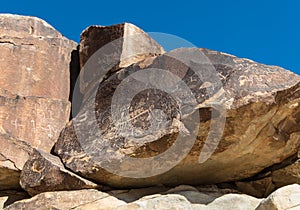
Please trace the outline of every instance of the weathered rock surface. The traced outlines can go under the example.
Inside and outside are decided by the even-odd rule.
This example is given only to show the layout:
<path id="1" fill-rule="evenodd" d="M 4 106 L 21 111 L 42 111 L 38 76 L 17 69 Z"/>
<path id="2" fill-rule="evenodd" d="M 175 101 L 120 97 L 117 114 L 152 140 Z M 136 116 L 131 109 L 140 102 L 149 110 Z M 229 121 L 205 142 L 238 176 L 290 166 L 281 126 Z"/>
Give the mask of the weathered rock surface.
<path id="1" fill-rule="evenodd" d="M 73 173 L 65 169 L 59 158 L 50 154 L 40 151 L 35 150 L 25 164 L 21 173 L 20 182 L 21 187 L 28 192 L 32 196 L 43 192 L 54 191 L 71 190 L 90 189 L 99 188 L 99 186 L 89 181 L 84 179 Z"/>
<path id="2" fill-rule="evenodd" d="M 278 188 L 295 183 L 300 184 L 300 156 L 298 160 L 297 160 L 292 164 L 278 170 L 272 172 L 271 178 L 272 176 L 272 181 L 277 188 Z"/>
<path id="3" fill-rule="evenodd" d="M 300 112 L 299 104 L 300 86 L 300 77 L 279 67 L 262 65 L 252 61 L 205 49 L 179 49 L 159 56 L 149 57 L 143 61 L 113 73 L 87 94 L 89 98 L 83 106 L 80 112 L 63 131 L 55 147 L 55 153 L 59 155 L 67 168 L 87 178 L 116 187 L 140 187 L 161 184 L 171 185 L 186 184 L 208 184 L 235 181 L 251 177 L 263 170 L 296 154 L 299 150 Z M 164 75 L 160 72 L 148 73 L 150 68 L 163 69 L 167 72 L 174 74 L 183 81 L 195 96 L 195 104 L 186 92 L 180 89 L 180 81 L 172 80 L 170 75 Z M 210 149 L 215 153 L 206 161 L 199 163 L 199 155 L 210 155 Z M 174 143 L 180 133 L 185 133 L 180 143 Z M 200 114 L 200 121 L 195 121 L 193 117 Z M 225 114 L 219 107 L 223 106 L 227 109 Z M 159 155 L 169 150 L 169 156 Z M 195 143 L 191 135 L 195 131 Z M 222 123 L 226 119 L 223 131 Z M 193 125 L 196 130 L 189 130 Z M 219 144 L 217 135 L 221 136 Z M 151 174 L 162 170 L 162 173 Z M 181 163 L 172 165 L 175 161 Z M 197 61 L 197 54 L 201 55 Z M 165 90 L 158 90 L 164 86 Z"/>
<path id="4" fill-rule="evenodd" d="M 77 44 L 64 37 L 45 21 L 35 17 L 24 16 L 5 14 L 0 14 L 0 68 L 1 72 L 0 79 L 0 88 L 10 91 L 11 93 L 23 96 L 32 96 L 68 100 L 70 88 L 70 72 L 69 67 L 71 59 L 71 52 L 76 49 Z"/>
<path id="5" fill-rule="evenodd" d="M 67 100 L 62 100 L 29 96 L 21 96 L 10 93 L 0 88 L 0 133 L 6 133 L 29 144 L 33 147 L 49 152 L 59 136 L 61 129 L 67 124 L 70 112 L 70 104 Z"/>
<path id="6" fill-rule="evenodd" d="M 243 194 L 235 193 L 229 189 L 219 189 L 215 187 L 201 187 L 199 192 L 195 187 L 189 186 L 180 186 L 167 190 L 160 188 L 133 189 L 127 193 L 127 197 L 124 191 L 122 200 L 111 191 L 106 193 L 91 189 L 72 191 L 68 191 L 48 192 L 42 193 L 31 198 L 18 201 L 5 208 L 11 210 L 18 209 L 72 209 L 91 210 L 95 209 L 116 210 L 134 210 L 163 209 L 217 210 L 221 209 L 228 210 L 268 210 L 299 209 L 300 199 L 299 193 L 300 185 L 294 184 L 279 189 L 273 193 L 267 198 L 263 199 L 259 199 Z M 124 201 L 129 198 L 132 199 L 134 196 L 135 200 Z"/>
<path id="7" fill-rule="evenodd" d="M 95 81 L 94 79 L 99 80 L 99 75 L 107 69 L 112 71 L 124 67 L 128 66 L 142 60 L 146 57 L 150 55 L 160 54 L 164 53 L 164 49 L 160 45 L 141 29 L 134 25 L 129 23 L 124 23 L 111 26 L 89 26 L 81 35 L 80 47 L 79 52 L 81 69 L 87 62 L 91 63 L 101 61 L 101 65 L 97 66 L 97 70 L 83 69 L 80 75 L 81 76 L 80 85 L 80 90 L 82 93 L 86 93 Z"/>
<path id="8" fill-rule="evenodd" d="M 33 148 L 37 148 L 44 151 L 49 152 L 57 139 L 61 130 L 69 120 L 70 112 L 70 104 L 69 100 L 70 88 L 70 64 L 72 51 L 76 49 L 76 43 L 64 37 L 50 25 L 41 19 L 34 17 L 5 14 L 0 14 L 0 121 L 1 146 L 0 151 L 1 161 L 0 172 L 1 170 L 0 186 L 0 190 L 20 188 L 17 183 L 24 164 Z"/>
<path id="9" fill-rule="evenodd" d="M 160 193 L 158 188 L 149 190 L 149 188 L 143 189 L 134 189 L 127 194 L 127 198 L 133 198 L 132 195 L 135 194 L 135 199 L 130 201 L 126 201 L 115 196 L 112 192 L 104 193 L 99 191 L 91 190 L 48 192 L 39 194 L 30 199 L 19 201 L 7 207 L 6 209 L 29 209 L 33 208 L 38 209 L 89 209 L 121 210 L 134 209 L 140 210 L 159 209 L 179 209 L 186 210 L 191 209 L 200 210 L 205 209 L 209 210 L 220 209 L 228 210 L 237 209 L 254 210 L 259 204 L 261 200 L 242 194 L 224 194 L 225 191 L 220 189 L 214 189 L 212 192 L 210 188 L 201 188 L 206 192 L 199 192 L 196 188 L 189 186 L 178 186 L 178 187 L 165 191 L 165 189 L 160 188 Z M 157 194 L 153 192 L 157 190 Z M 125 196 L 126 192 L 122 194 Z"/>
<path id="10" fill-rule="evenodd" d="M 34 17 L 0 14 L 0 209 L 98 209 L 125 210 L 172 209 L 223 210 L 242 209 L 250 210 L 275 209 L 300 209 L 300 184 L 287 185 L 300 182 L 300 77 L 279 67 L 265 65 L 219 52 L 203 49 L 177 49 L 167 53 L 146 33 L 134 25 L 127 23 L 107 27 L 91 26 L 82 33 L 80 46 L 64 37 L 46 22 Z M 69 119 L 70 103 L 73 93 L 76 99 L 73 104 L 75 118 L 65 126 Z M 74 85 L 81 67 L 80 82 Z"/>
<path id="11" fill-rule="evenodd" d="M 7 134 L 0 133 L 0 143 L 1 147 L 0 164 L 0 190 L 16 189 L 20 189 L 19 181 L 20 177 L 20 173 L 26 161 L 29 157 L 29 155 L 32 151 L 32 149 L 27 143 L 20 140 L 12 137 Z"/>
<path id="12" fill-rule="evenodd" d="M 258 210 L 288 210 L 286 209 L 296 210 L 300 209 L 300 185 L 298 184 L 294 184 L 292 185 L 286 186 L 279 189 L 273 193 L 267 198 L 261 202 L 259 206 L 255 209 Z"/>
<path id="13" fill-rule="evenodd" d="M 124 201 L 121 201 L 105 193 L 96 190 L 90 189 L 85 190 L 71 191 L 48 192 L 37 195 L 30 199 L 19 201 L 5 208 L 7 210 L 33 209 L 75 209 L 80 210 L 78 209 L 85 210 L 83 209 L 90 210 L 96 209 L 103 210 L 110 209 L 111 207 L 115 207 L 126 204 Z M 91 205 L 94 204 L 94 206 Z"/>

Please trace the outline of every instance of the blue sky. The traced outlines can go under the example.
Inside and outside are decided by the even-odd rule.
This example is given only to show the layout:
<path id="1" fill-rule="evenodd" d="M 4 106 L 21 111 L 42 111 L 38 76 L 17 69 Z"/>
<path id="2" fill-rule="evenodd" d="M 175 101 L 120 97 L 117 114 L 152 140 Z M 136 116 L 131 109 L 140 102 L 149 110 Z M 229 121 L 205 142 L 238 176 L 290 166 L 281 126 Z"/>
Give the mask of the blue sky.
<path id="1" fill-rule="evenodd" d="M 225 52 L 241 57 L 245 57 L 262 63 L 281 66 L 300 74 L 300 61 L 299 57 L 300 41 L 300 0 L 193 0 L 187 1 L 177 0 L 169 1 L 165 0 L 137 1 L 134 0 L 130 1 L 100 1 L 80 1 L 54 0 L 50 1 L 24 0 L 1 0 L 0 9 L 0 13 L 10 13 L 35 16 L 42 18 L 48 22 L 67 37 L 78 42 L 80 34 L 88 25 L 109 25 L 124 22 L 130 22 L 135 24 L 147 32 L 158 32 L 169 33 L 185 39 L 197 46 Z"/>

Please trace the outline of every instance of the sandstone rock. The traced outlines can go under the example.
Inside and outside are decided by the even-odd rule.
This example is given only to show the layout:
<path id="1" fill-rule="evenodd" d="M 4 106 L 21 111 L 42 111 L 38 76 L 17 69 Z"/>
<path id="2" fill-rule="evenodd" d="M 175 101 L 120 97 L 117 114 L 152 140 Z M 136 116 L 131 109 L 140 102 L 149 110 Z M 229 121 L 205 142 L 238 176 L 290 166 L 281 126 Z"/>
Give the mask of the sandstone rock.
<path id="1" fill-rule="evenodd" d="M 125 67 L 142 60 L 147 56 L 164 53 L 163 48 L 158 44 L 146 33 L 135 25 L 128 23 L 124 23 L 111 26 L 89 26 L 81 35 L 80 48 L 79 52 L 80 56 L 80 63 L 81 69 L 87 62 L 91 63 L 100 61 L 102 64 L 97 66 L 97 71 L 95 68 L 94 70 L 83 68 L 81 73 L 80 82 L 80 90 L 82 93 L 86 93 L 94 82 L 95 79 L 99 80 L 101 76 L 103 71 L 115 70 L 119 68 Z"/>
<path id="2" fill-rule="evenodd" d="M 68 100 L 70 89 L 70 71 L 69 67 L 71 60 L 71 52 L 76 49 L 77 44 L 64 37 L 50 25 L 41 19 L 34 17 L 5 14 L 0 14 L 0 69 L 1 73 L 0 78 L 0 88 L 7 90 L 15 94 L 23 96 L 32 96 Z"/>
<path id="3" fill-rule="evenodd" d="M 32 151 L 32 148 L 25 142 L 19 140 L 12 137 L 7 134 L 0 134 L 0 143 L 1 147 L 0 162 L 0 190 L 16 189 L 20 189 L 19 180 L 21 171 L 26 161 L 29 157 L 29 155 Z"/>
<path id="4" fill-rule="evenodd" d="M 128 203 L 131 202 L 135 201 L 143 197 L 148 195 L 161 193 L 166 192 L 169 188 L 161 186 L 158 186 L 154 187 L 144 188 L 125 190 L 116 190 L 108 191 L 109 194 L 115 197 Z"/>
<path id="5" fill-rule="evenodd" d="M 154 187 L 144 188 L 125 190 L 116 190 L 108 191 L 109 194 L 115 197 L 128 203 L 133 202 L 143 197 L 148 196 L 155 194 L 168 195 L 172 194 L 184 196 L 188 201 L 192 203 L 205 204 L 209 204 L 217 198 L 222 196 L 228 193 L 238 193 L 238 191 L 229 189 L 221 189 L 214 186 L 205 186 L 197 188 L 190 186 L 185 185 L 181 185 L 174 188 L 171 188 L 159 186 Z"/>
<path id="6" fill-rule="evenodd" d="M 300 77 L 279 67 L 262 65 L 252 61 L 213 51 L 202 49 L 178 49 L 160 56 L 149 57 L 143 61 L 113 73 L 85 96 L 88 98 L 79 113 L 62 132 L 55 146 L 55 153 L 59 155 L 66 167 L 84 177 L 116 187 L 140 187 L 161 184 L 171 185 L 186 184 L 209 184 L 235 181 L 251 177 L 268 167 L 278 163 L 295 154 L 299 148 L 300 115 L 299 100 Z M 162 69 L 165 71 L 155 71 L 150 68 Z M 193 93 L 195 100 L 189 94 L 188 89 Z"/>
<path id="7" fill-rule="evenodd" d="M 299 159 L 294 162 L 294 163 L 283 168 L 278 170 L 273 171 L 271 177 L 272 177 L 272 181 L 277 188 L 278 188 L 295 183 L 300 184 L 300 157 Z"/>
<path id="8" fill-rule="evenodd" d="M 257 210 L 267 210 L 265 209 L 272 210 L 284 210 L 288 209 L 295 210 L 300 209 L 300 185 L 298 184 L 294 184 L 292 185 L 286 186 L 279 189 L 273 193 L 267 198 L 263 201 L 260 204 L 256 209 Z"/>
<path id="9" fill-rule="evenodd" d="M 126 204 L 126 203 L 115 198 L 105 193 L 91 189 L 86 190 L 70 191 L 48 192 L 39 194 L 30 199 L 19 201 L 5 208 L 7 210 L 32 209 L 75 209 L 80 210 L 78 209 L 85 210 L 104 210 L 116 207 L 122 205 Z M 91 206 L 92 203 L 95 206 Z"/>
<path id="10" fill-rule="evenodd" d="M 262 198 L 267 196 L 277 189 L 284 186 L 296 183 L 300 184 L 300 178 L 299 173 L 300 169 L 299 160 L 299 151 L 297 155 L 297 153 L 286 159 L 277 164 L 275 164 L 263 170 L 254 176 L 249 179 L 244 180 L 236 182 L 237 190 L 238 190 L 249 195 Z"/>
<path id="11" fill-rule="evenodd" d="M 234 209 L 241 210 L 253 210 L 260 204 L 260 199 L 257 199 L 250 196 L 245 195 L 233 194 L 228 194 L 220 197 L 216 199 L 207 205 L 195 202 L 190 202 L 187 197 L 183 196 L 179 194 L 173 194 L 161 195 L 157 194 L 155 195 L 147 196 L 129 204 L 117 207 L 116 209 L 121 210 L 136 210 L 159 209 L 174 209 L 183 210 L 187 209 L 192 210 L 221 210 L 219 209 L 230 210 Z"/>
<path id="12" fill-rule="evenodd" d="M 17 201 L 29 198 L 28 194 L 24 192 L 18 191 L 0 191 L 0 209 L 2 209 Z"/>
<path id="13" fill-rule="evenodd" d="M 198 210 L 205 209 L 205 205 L 197 204 L 193 204 L 188 201 L 184 196 L 180 195 L 176 195 L 172 194 L 168 195 L 161 195 L 157 194 L 155 195 L 147 196 L 140 199 L 139 200 L 129 204 L 125 206 L 120 206 L 115 209 L 120 210 L 131 210 L 129 209 L 136 210 L 159 209 L 167 209 L 186 210 L 191 210 L 196 209 Z"/>
<path id="14" fill-rule="evenodd" d="M 19 188 L 18 178 L 25 162 L 32 148 L 37 148 L 49 153 L 61 130 L 69 120 L 70 114 L 70 104 L 69 100 L 70 88 L 70 72 L 71 58 L 72 51 L 76 50 L 76 43 L 67 39 L 46 22 L 38 18 L 34 17 L 5 14 L 0 14 L 0 69 L 1 73 L 0 78 L 0 130 L 2 145 L 0 149 L 1 161 L 1 172 L 0 189 L 12 189 Z M 27 148 L 19 145 L 26 145 Z"/>
<path id="15" fill-rule="evenodd" d="M 259 199 L 243 194 L 232 193 L 222 194 L 226 192 L 234 192 L 229 189 L 219 189 L 215 187 L 201 187 L 202 191 L 197 191 L 197 189 L 191 186 L 179 186 L 164 192 L 145 196 L 131 202 L 125 202 L 120 200 L 111 194 L 112 191 L 108 193 L 105 193 L 91 189 L 87 190 L 68 191 L 50 192 L 42 193 L 31 198 L 18 201 L 5 208 L 10 210 L 17 209 L 73 209 L 82 210 L 86 209 L 91 210 L 95 209 L 116 210 L 137 210 L 160 209 L 207 210 L 217 210 L 221 209 L 226 210 L 230 210 L 234 209 L 240 210 L 281 209 L 297 209 L 299 204 L 299 185 L 291 185 L 280 189 L 275 192 L 266 199 Z M 205 193 L 211 201 L 205 200 L 198 200 L 190 201 L 196 196 L 191 194 L 191 192 L 201 194 Z M 135 190 L 135 196 L 144 190 L 144 192 L 157 191 L 159 187 L 154 190 L 154 188 L 138 189 L 134 189 L 128 194 L 132 195 Z M 181 194 L 185 192 L 185 196 Z M 219 195 L 215 197 L 217 192 Z M 163 191 L 165 189 L 159 188 Z"/>
<path id="16" fill-rule="evenodd" d="M 49 152 L 57 139 L 62 128 L 67 124 L 70 111 L 70 103 L 67 101 L 54 99 L 35 97 L 31 96 L 27 97 L 12 94 L 0 88 L 0 133 L 6 133 L 16 138 L 26 142 L 33 147 Z M 0 153 L 4 148 L 0 148 Z"/>
<path id="17" fill-rule="evenodd" d="M 244 194 L 243 195 L 235 194 L 227 194 L 217 199 L 216 199 L 212 202 L 206 206 L 208 210 L 221 210 L 219 209 L 228 210 L 233 210 L 231 209 L 238 210 L 253 210 L 259 205 L 260 201 L 261 200 Z"/>
<path id="18" fill-rule="evenodd" d="M 24 190 L 26 190 L 31 196 L 44 192 L 52 191 L 73 190 L 87 189 L 94 188 L 98 188 L 99 186 L 89 181 L 84 179 L 73 173 L 65 169 L 59 158 L 44 152 L 35 150 L 25 164 L 21 173 L 20 184 Z"/>
<path id="19" fill-rule="evenodd" d="M 242 182 L 240 181 L 236 182 L 237 188 L 240 191 L 246 194 L 260 198 L 262 198 L 266 197 L 273 192 L 276 188 L 276 187 L 272 181 L 272 177 L 266 177 L 261 179 L 255 180 L 251 180 L 253 181 L 247 180 Z"/>

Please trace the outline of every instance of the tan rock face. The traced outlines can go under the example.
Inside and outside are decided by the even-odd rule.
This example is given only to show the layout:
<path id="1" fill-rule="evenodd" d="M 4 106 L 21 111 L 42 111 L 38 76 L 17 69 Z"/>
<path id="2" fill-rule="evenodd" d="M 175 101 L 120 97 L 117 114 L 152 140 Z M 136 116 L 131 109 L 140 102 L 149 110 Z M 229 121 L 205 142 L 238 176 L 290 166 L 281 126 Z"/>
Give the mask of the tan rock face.
<path id="1" fill-rule="evenodd" d="M 57 99 L 68 100 L 69 96 L 70 86 L 69 82 L 70 74 L 69 67 L 71 59 L 71 52 L 76 48 L 77 44 L 67 39 L 46 22 L 38 18 L 13 15 L 0 15 L 0 68 L 1 72 L 0 79 L 0 87 L 13 93 L 23 96 L 31 96 L 52 98 Z"/>
<path id="2" fill-rule="evenodd" d="M 300 127 L 299 86 L 300 77 L 279 67 L 262 65 L 246 59 L 242 59 L 226 54 L 203 49 L 178 49 L 168 53 L 148 59 L 113 73 L 94 89 L 94 96 L 87 100 L 79 114 L 63 131 L 55 147 L 55 152 L 60 156 L 67 167 L 87 178 L 116 187 L 137 187 L 161 184 L 173 185 L 182 184 L 207 184 L 234 181 L 251 177 L 269 166 L 276 164 L 297 153 L 300 145 L 299 136 Z M 170 74 L 164 76 L 162 72 L 150 73 L 152 68 L 163 69 L 176 75 L 187 86 L 180 86 L 181 83 L 172 81 Z M 210 147 L 214 151 L 211 157 L 203 163 L 198 162 L 200 153 L 209 153 Z M 191 96 L 180 87 L 186 87 L 195 95 L 196 104 L 192 103 Z M 204 54 L 206 60 L 197 60 L 193 56 L 198 53 Z M 184 133 L 181 143 L 175 143 L 179 133 Z M 217 104 L 225 106 L 226 113 L 221 112 Z M 213 65 L 216 75 L 208 74 Z M 188 154 L 182 159 L 175 159 L 184 153 Z M 200 115 L 199 121 L 195 121 L 194 114 Z M 167 151 L 171 152 L 168 156 L 160 156 Z M 152 173 L 160 170 L 165 171 L 157 175 Z M 199 125 L 198 129 L 192 131 L 194 125 Z M 222 126 L 222 116 L 227 121 Z M 207 141 L 209 134 L 213 137 L 211 141 Z M 218 143 L 218 132 L 222 132 L 219 141 Z M 195 138 L 191 137 L 192 132 L 196 132 Z M 158 89 L 163 86 L 167 88 L 162 91 Z M 195 71 L 200 71 L 200 76 L 196 75 Z M 169 167 L 178 160 L 179 163 Z"/>
<path id="3" fill-rule="evenodd" d="M 0 90 L 1 103 L 0 106 L 0 124 L 1 132 L 9 134 L 16 138 L 26 142 L 33 147 L 49 152 L 57 139 L 61 130 L 66 124 L 68 121 L 70 110 L 70 103 L 65 100 L 35 97 L 24 97 L 10 94 L 6 91 Z"/>
<path id="4" fill-rule="evenodd" d="M 21 171 L 26 161 L 29 157 L 29 155 L 32 151 L 32 149 L 27 143 L 15 138 L 14 138 L 7 134 L 0 134 L 0 139 L 1 151 L 0 160 L 1 158 L 0 165 L 0 190 L 15 189 L 20 189 L 19 180 Z"/>
<path id="5" fill-rule="evenodd" d="M 1 165 L 1 174 L 0 189 L 12 189 L 19 188 L 19 176 L 24 164 L 30 155 L 32 148 L 37 148 L 46 152 L 50 151 L 58 137 L 61 130 L 69 120 L 70 112 L 70 104 L 69 100 L 70 88 L 70 64 L 72 51 L 76 49 L 77 44 L 64 37 L 50 25 L 39 18 L 5 14 L 0 14 L 0 120 L 1 147 L 0 152 L 2 160 Z"/>

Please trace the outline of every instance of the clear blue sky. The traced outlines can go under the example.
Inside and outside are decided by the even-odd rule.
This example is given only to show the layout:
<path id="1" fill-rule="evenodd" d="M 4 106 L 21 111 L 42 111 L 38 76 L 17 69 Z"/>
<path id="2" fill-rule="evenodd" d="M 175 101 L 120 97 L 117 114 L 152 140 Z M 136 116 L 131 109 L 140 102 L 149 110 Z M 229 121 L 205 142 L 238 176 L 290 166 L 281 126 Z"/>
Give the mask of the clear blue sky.
<path id="1" fill-rule="evenodd" d="M 123 1 L 112 0 L 104 1 L 99 0 L 95 1 L 83 0 L 79 1 L 55 0 L 50 1 L 24 0 L 1 0 L 0 9 L 0 13 L 11 13 L 41 17 L 52 25 L 67 37 L 78 42 L 81 31 L 90 25 L 109 25 L 124 22 L 130 22 L 135 24 L 147 32 L 161 32 L 173 34 L 183 38 L 191 42 L 197 46 L 225 52 L 241 57 L 245 57 L 263 63 L 281 66 L 300 74 L 300 0 L 294 0 L 175 0 L 171 1 L 165 0 L 138 1 L 134 0 L 130 1 L 123 0 Z"/>

